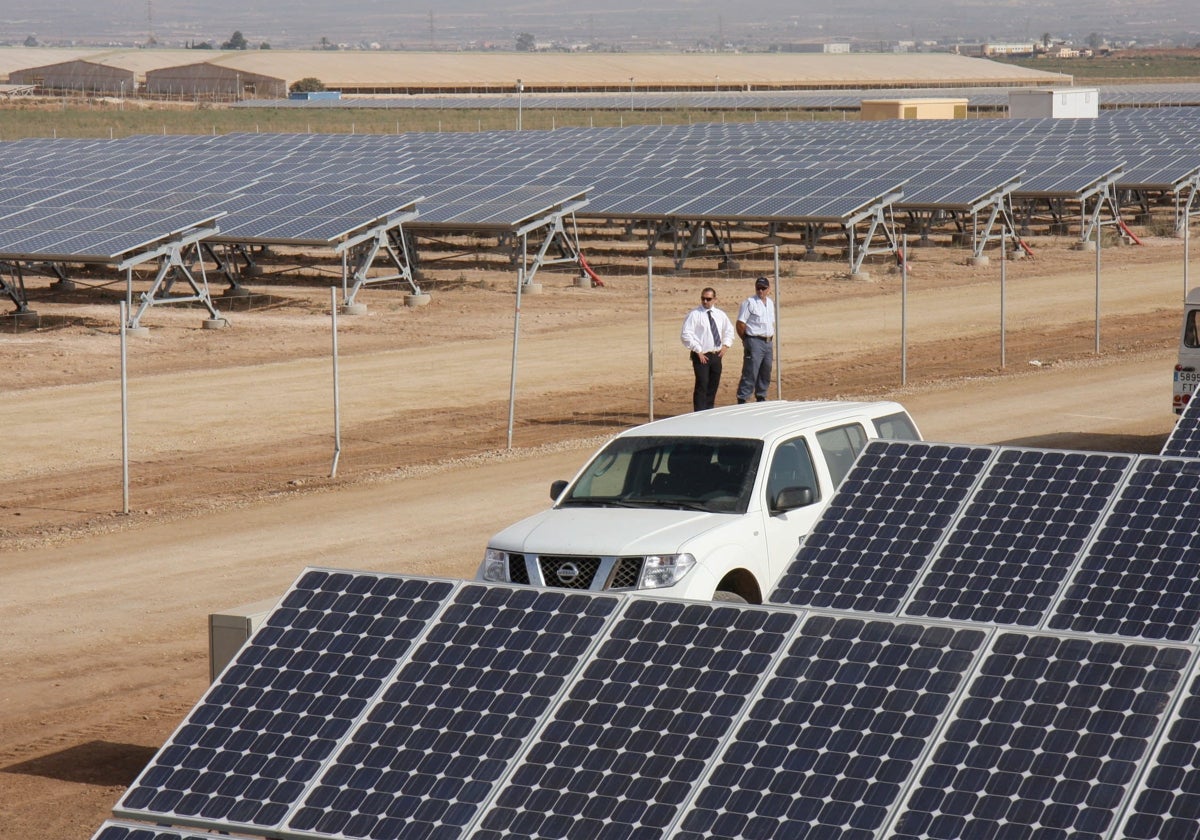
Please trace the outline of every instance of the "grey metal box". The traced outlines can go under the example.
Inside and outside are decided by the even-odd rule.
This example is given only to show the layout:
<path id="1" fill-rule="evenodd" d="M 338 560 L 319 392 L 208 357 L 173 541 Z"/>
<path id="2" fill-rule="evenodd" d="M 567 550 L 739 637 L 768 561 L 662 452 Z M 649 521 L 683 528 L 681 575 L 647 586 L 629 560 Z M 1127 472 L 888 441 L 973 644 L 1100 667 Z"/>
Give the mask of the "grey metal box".
<path id="1" fill-rule="evenodd" d="M 246 605 L 219 613 L 210 614 L 208 622 L 210 672 L 210 682 L 215 680 L 276 607 L 279 599 L 270 599 Z"/>

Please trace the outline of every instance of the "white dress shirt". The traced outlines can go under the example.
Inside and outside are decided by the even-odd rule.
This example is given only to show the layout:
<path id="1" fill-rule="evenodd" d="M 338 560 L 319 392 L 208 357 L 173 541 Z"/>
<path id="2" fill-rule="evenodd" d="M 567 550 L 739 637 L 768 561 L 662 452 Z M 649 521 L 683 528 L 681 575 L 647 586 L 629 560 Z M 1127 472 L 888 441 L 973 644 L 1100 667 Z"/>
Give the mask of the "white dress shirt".
<path id="1" fill-rule="evenodd" d="M 681 333 L 682 344 L 690 351 L 702 354 L 719 350 L 721 346 L 732 346 L 735 334 L 733 324 L 725 313 L 714 305 L 710 311 L 701 304 L 689 312 L 684 321 Z M 711 311 L 721 339 L 720 345 L 714 342 L 707 313 Z"/>
<path id="2" fill-rule="evenodd" d="M 746 326 L 745 332 L 749 336 L 765 337 L 769 338 L 775 335 L 775 319 L 773 303 L 769 297 L 764 301 L 760 299 L 756 294 L 744 300 L 739 309 L 737 320 Z"/>

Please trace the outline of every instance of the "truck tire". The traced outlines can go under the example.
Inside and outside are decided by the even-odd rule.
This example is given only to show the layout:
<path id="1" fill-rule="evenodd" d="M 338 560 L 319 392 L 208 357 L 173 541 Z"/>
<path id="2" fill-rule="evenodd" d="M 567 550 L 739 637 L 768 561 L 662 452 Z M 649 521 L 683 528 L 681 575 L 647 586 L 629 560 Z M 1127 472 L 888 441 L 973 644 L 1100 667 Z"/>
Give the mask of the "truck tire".
<path id="1" fill-rule="evenodd" d="M 714 591 L 713 600 L 719 602 L 745 604 L 750 603 L 742 596 L 735 592 L 720 590 Z"/>

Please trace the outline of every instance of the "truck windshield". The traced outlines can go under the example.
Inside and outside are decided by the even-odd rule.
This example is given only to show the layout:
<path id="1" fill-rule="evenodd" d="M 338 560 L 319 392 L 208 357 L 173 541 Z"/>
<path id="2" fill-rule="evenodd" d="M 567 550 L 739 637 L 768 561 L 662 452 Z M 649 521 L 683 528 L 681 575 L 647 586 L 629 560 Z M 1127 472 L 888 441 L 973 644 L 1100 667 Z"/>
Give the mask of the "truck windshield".
<path id="1" fill-rule="evenodd" d="M 559 506 L 669 507 L 716 512 L 743 513 L 747 510 L 762 450 L 762 442 L 748 439 L 688 437 L 632 437 L 616 438 L 595 456 Z"/>

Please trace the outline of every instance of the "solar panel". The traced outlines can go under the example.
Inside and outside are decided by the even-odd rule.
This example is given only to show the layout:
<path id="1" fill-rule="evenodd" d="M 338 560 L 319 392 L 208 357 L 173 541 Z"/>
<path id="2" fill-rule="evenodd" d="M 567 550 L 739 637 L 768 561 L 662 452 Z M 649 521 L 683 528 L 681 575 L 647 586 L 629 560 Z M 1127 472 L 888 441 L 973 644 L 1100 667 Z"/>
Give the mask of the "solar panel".
<path id="1" fill-rule="evenodd" d="M 1200 678 L 1195 678 L 1178 709 L 1173 714 L 1166 733 L 1135 796 L 1123 826 L 1115 836 L 1129 840 L 1157 840 L 1164 838 L 1195 836 L 1200 815 L 1200 752 L 1197 748 L 1196 734 L 1200 729 Z"/>
<path id="2" fill-rule="evenodd" d="M 683 805 L 797 621 L 797 614 L 782 611 L 634 600 L 593 655 L 471 836 L 483 840 L 507 837 L 659 837 L 678 816 Z"/>
<path id="3" fill-rule="evenodd" d="M 1190 640 L 1200 622 L 1200 460 L 1141 457 L 1087 551 L 1048 623 L 1049 628 L 1178 641 Z"/>
<path id="4" fill-rule="evenodd" d="M 166 819 L 185 825 L 206 821 L 258 827 L 277 826 L 394 670 L 400 659 L 451 593 L 452 583 L 310 569 L 293 585 L 278 607 L 113 809 L 118 816 Z"/>
<path id="5" fill-rule="evenodd" d="M 1163 446 L 1161 454 L 1170 457 L 1200 457 L 1200 398 L 1192 398 L 1185 406 Z"/>
<path id="6" fill-rule="evenodd" d="M 1185 649 L 1010 632 L 999 635 L 937 744 L 888 837 L 952 840 L 979 837 L 1043 837 L 1104 838 L 1136 777 L 1137 768 L 1160 724 L 1190 656 Z"/>
<path id="7" fill-rule="evenodd" d="M 212 840 L 213 835 L 207 832 L 196 832 L 180 829 L 110 820 L 105 822 L 92 837 L 92 840 Z M 229 840 L 238 840 L 237 837 L 229 836 Z"/>
<path id="8" fill-rule="evenodd" d="M 955 695 L 985 638 L 984 631 L 822 616 L 807 620 L 682 820 L 679 840 L 719 837 L 750 837 L 766 840 L 806 837 L 870 837 L 887 819 Z"/>
<path id="9" fill-rule="evenodd" d="M 770 595 L 772 603 L 889 613 L 897 610 L 994 452 L 992 448 L 899 441 L 871 441 L 862 452 L 820 518 Z"/>
<path id="10" fill-rule="evenodd" d="M 457 835 L 473 818 L 601 632 L 618 605 L 617 597 L 587 596 L 565 592 L 466 586 L 460 591 L 328 767 L 288 822 L 290 830 L 339 837 L 402 838 Z"/>
<path id="11" fill-rule="evenodd" d="M 1038 627 L 1070 570 L 1133 461 L 1133 456 L 1004 448 L 998 452 L 971 499 L 903 609 L 902 614 Z"/>

